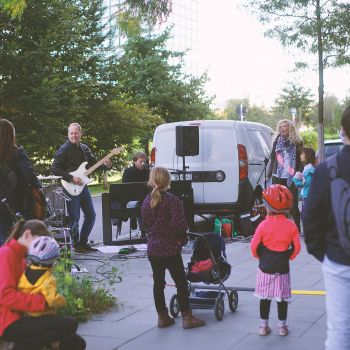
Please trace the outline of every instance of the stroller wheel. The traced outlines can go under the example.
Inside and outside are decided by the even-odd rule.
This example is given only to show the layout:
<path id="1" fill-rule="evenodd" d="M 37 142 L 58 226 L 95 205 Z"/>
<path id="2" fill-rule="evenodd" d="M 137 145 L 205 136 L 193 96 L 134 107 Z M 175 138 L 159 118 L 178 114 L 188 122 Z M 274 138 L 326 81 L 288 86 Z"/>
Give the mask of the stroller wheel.
<path id="1" fill-rule="evenodd" d="M 176 294 L 171 297 L 169 307 L 170 314 L 174 317 L 178 317 L 180 309 L 179 308 L 179 304 L 177 294 Z"/>
<path id="2" fill-rule="evenodd" d="M 232 290 L 229 295 L 228 302 L 229 300 L 229 307 L 231 311 L 231 312 L 235 312 L 238 306 L 238 292 L 236 290 Z"/>
<path id="3" fill-rule="evenodd" d="M 224 301 L 222 295 L 218 296 L 215 302 L 214 311 L 215 318 L 219 321 L 220 321 L 223 319 L 225 306 Z"/>

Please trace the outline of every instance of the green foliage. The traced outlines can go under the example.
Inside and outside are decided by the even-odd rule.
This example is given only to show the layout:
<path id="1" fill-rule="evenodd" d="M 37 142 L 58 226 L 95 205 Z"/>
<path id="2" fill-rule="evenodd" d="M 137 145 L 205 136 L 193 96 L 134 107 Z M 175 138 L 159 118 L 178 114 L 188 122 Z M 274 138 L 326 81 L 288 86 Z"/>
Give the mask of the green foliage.
<path id="1" fill-rule="evenodd" d="M 103 9 L 101 0 L 50 0 L 42 1 L 28 0 L 21 19 L 10 18 L 5 12 L 0 12 L 0 105 L 2 115 L 14 121 L 19 143 L 24 144 L 32 157 L 42 159 L 51 159 L 54 152 L 66 135 L 66 126 L 73 121 L 82 122 L 83 127 L 86 122 L 93 122 L 93 117 L 101 110 L 100 106 L 106 104 L 109 85 L 106 68 L 109 62 L 106 58 L 108 51 L 106 45 L 107 35 L 104 31 L 102 23 Z M 104 125 L 97 124 L 94 129 L 100 130 Z"/>
<path id="2" fill-rule="evenodd" d="M 128 11 L 135 16 L 140 17 L 147 21 L 152 25 L 156 24 L 157 21 L 160 22 L 164 21 L 167 18 L 171 11 L 172 0 L 125 0 L 126 7 Z"/>
<path id="3" fill-rule="evenodd" d="M 254 105 L 250 105 L 250 100 L 246 98 L 244 99 L 231 99 L 227 101 L 223 111 L 219 114 L 217 114 L 217 119 L 226 119 L 237 120 L 238 118 L 236 111 L 237 106 L 238 106 L 242 103 L 247 109 L 246 121 L 249 121 L 262 123 L 271 127 L 275 128 L 277 124 L 281 117 L 272 113 L 264 108 Z"/>
<path id="4" fill-rule="evenodd" d="M 0 8 L 3 8 L 5 12 L 9 14 L 10 16 L 15 18 L 17 17 L 21 17 L 26 6 L 26 0 L 0 0 Z"/>
<path id="5" fill-rule="evenodd" d="M 305 131 L 300 132 L 300 135 L 303 141 L 303 146 L 306 147 L 310 147 L 314 149 L 316 151 L 318 147 L 317 145 L 318 141 L 318 136 L 317 131 L 314 130 L 314 129 L 310 129 Z"/>
<path id="6" fill-rule="evenodd" d="M 296 119 L 300 122 L 309 125 L 313 116 L 313 108 L 314 102 L 312 94 L 310 89 L 306 89 L 291 82 L 289 82 L 286 87 L 282 88 L 282 92 L 276 100 L 273 108 L 274 114 L 279 114 L 281 118 L 291 118 L 291 107 L 296 108 Z"/>
<path id="7" fill-rule="evenodd" d="M 121 281 L 121 278 L 116 267 L 112 267 L 108 279 L 108 283 L 102 284 L 100 282 L 96 288 L 91 277 L 87 276 L 80 277 L 74 276 L 69 272 L 67 270 L 67 266 L 71 266 L 72 262 L 69 258 L 62 258 L 56 267 L 54 272 L 57 282 L 58 292 L 62 294 L 65 298 L 67 303 L 65 307 L 59 309 L 58 314 L 77 317 L 81 321 L 85 321 L 91 317 L 92 315 L 105 312 L 117 306 L 117 299 L 111 293 L 111 288 L 116 283 Z"/>
<path id="8" fill-rule="evenodd" d="M 304 51 L 314 53 L 318 53 L 320 49 L 317 34 L 317 26 L 320 25 L 322 42 L 323 60 L 324 66 L 339 66 L 350 62 L 350 21 L 349 16 L 350 4 L 342 3 L 336 0 L 246 0 L 247 7 L 256 13 L 260 21 L 267 25 L 267 35 L 278 38 L 284 46 L 293 46 Z M 319 8 L 320 22 L 317 21 L 317 8 Z"/>
<path id="9" fill-rule="evenodd" d="M 206 96 L 204 86 L 207 80 L 206 73 L 197 78 L 183 73 L 184 64 L 183 59 L 184 53 L 173 51 L 166 47 L 166 43 L 169 38 L 169 31 L 165 31 L 164 33 L 157 35 L 147 32 L 139 36 L 130 36 L 124 46 L 124 53 L 118 61 L 115 71 L 115 80 L 118 81 L 117 90 L 121 96 L 128 96 L 133 103 L 146 105 L 151 110 L 153 114 L 161 116 L 167 122 L 196 119 L 204 119 L 212 114 L 209 107 L 212 100 Z"/>

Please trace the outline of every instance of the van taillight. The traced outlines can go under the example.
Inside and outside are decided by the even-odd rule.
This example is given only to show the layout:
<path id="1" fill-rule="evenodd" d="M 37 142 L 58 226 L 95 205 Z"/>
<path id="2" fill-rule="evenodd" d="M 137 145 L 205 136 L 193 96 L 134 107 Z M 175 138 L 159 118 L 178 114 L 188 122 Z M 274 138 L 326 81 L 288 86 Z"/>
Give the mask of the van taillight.
<path id="1" fill-rule="evenodd" d="M 245 146 L 238 144 L 237 146 L 238 150 L 238 154 L 239 172 L 239 180 L 243 180 L 243 179 L 247 178 L 248 174 L 248 161 L 247 154 Z"/>
<path id="2" fill-rule="evenodd" d="M 155 163 L 156 149 L 154 146 L 151 151 L 150 157 L 150 161 L 151 165 L 155 165 Z"/>

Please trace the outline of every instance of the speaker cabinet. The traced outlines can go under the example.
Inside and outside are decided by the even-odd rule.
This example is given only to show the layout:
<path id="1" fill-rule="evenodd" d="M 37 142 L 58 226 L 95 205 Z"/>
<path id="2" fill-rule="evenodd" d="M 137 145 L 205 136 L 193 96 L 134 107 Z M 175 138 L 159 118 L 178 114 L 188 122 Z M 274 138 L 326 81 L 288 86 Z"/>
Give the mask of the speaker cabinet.
<path id="1" fill-rule="evenodd" d="M 184 157 L 185 156 L 195 156 L 199 154 L 199 126 L 176 126 L 176 155 Z"/>

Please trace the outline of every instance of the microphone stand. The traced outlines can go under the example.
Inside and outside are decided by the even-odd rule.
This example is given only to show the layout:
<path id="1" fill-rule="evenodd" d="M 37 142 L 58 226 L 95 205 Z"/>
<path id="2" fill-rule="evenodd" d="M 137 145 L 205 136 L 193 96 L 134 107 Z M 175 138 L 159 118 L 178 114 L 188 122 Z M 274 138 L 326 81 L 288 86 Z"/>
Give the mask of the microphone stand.
<path id="1" fill-rule="evenodd" d="M 279 135 L 274 142 L 271 153 L 270 154 L 268 158 L 265 157 L 264 160 L 264 167 L 257 181 L 256 185 L 258 185 L 262 175 L 264 174 L 264 188 L 266 188 L 267 181 L 267 177 L 266 170 L 267 166 L 271 159 L 272 155 L 273 154 L 276 147 L 277 140 L 281 136 Z"/>

